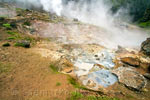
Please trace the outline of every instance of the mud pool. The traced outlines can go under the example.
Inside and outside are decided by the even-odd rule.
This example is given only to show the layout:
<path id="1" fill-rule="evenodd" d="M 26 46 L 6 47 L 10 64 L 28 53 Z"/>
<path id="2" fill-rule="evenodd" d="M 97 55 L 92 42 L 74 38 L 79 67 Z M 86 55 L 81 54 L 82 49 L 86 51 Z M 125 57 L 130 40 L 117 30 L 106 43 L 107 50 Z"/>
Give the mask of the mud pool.
<path id="1" fill-rule="evenodd" d="M 101 51 L 97 53 L 93 54 L 86 52 L 82 52 L 82 53 L 78 55 L 78 57 L 74 62 L 75 68 L 76 66 L 75 71 L 75 73 L 80 80 L 81 80 L 82 84 L 89 87 L 90 88 L 94 89 L 98 89 L 100 87 L 107 87 L 114 84 L 114 83 L 118 81 L 117 76 L 115 76 L 115 75 L 111 73 L 111 71 L 115 66 L 115 62 L 114 64 L 113 59 L 115 59 L 115 53 L 112 51 L 104 49 L 104 50 Z"/>

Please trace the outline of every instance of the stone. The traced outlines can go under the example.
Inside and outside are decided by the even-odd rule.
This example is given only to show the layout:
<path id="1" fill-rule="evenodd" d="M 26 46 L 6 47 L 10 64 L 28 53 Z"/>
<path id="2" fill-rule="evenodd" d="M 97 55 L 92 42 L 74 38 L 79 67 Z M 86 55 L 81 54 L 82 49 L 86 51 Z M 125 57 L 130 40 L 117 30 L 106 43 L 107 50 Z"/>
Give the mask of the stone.
<path id="1" fill-rule="evenodd" d="M 96 83 L 92 80 L 88 80 L 87 84 L 86 85 L 91 88 L 96 87 Z"/>
<path id="2" fill-rule="evenodd" d="M 59 69 L 58 67 L 59 71 L 60 72 L 66 74 L 74 74 L 74 66 L 70 61 L 65 58 L 63 58 L 59 60 L 58 63 L 58 65 Z"/>
<path id="3" fill-rule="evenodd" d="M 148 56 L 150 56 L 150 38 L 146 38 L 148 39 L 142 43 L 141 46 L 141 52 Z"/>
<path id="4" fill-rule="evenodd" d="M 125 57 L 121 58 L 121 61 L 124 63 L 128 64 L 132 66 L 136 66 L 136 67 L 140 65 L 140 62 L 138 58 L 134 56 L 127 56 L 129 57 Z"/>
<path id="5" fill-rule="evenodd" d="M 140 91 L 146 86 L 147 82 L 143 75 L 142 75 L 135 70 L 135 68 L 121 67 L 118 68 L 113 70 L 112 73 L 113 73 L 118 76 L 119 82 L 123 84 L 129 88 L 130 89 L 132 89 Z"/>
<path id="6" fill-rule="evenodd" d="M 120 59 L 122 62 L 131 66 L 138 67 L 140 67 L 146 70 L 147 72 L 149 70 L 150 66 L 150 59 L 144 57 L 140 55 L 136 54 L 127 53 L 127 54 L 122 55 L 120 58 Z"/>
<path id="7" fill-rule="evenodd" d="M 150 73 L 146 73 L 145 72 L 144 77 L 150 80 Z"/>
<path id="8" fill-rule="evenodd" d="M 130 52 L 121 46 L 118 46 L 118 48 L 116 52 L 117 53 L 125 53 Z"/>

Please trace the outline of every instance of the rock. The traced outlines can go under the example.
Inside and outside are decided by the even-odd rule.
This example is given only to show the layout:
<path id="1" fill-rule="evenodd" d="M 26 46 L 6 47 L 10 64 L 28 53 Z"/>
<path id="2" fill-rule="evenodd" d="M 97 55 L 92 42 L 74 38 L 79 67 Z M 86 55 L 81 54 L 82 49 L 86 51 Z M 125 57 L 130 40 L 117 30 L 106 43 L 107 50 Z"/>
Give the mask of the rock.
<path id="1" fill-rule="evenodd" d="M 142 43 L 141 46 L 141 52 L 148 56 L 150 56 L 150 38 L 146 38 L 148 39 Z"/>
<path id="2" fill-rule="evenodd" d="M 88 80 L 87 84 L 86 85 L 91 88 L 96 87 L 96 83 L 92 80 Z"/>
<path id="3" fill-rule="evenodd" d="M 147 82 L 143 75 L 142 75 L 137 72 L 136 71 L 135 69 L 131 68 L 124 67 L 120 67 L 118 68 L 113 70 L 112 73 L 113 73 L 118 76 L 119 82 L 123 84 L 129 88 L 132 89 L 140 91 L 146 86 Z"/>
<path id="4" fill-rule="evenodd" d="M 150 80 L 150 73 L 146 73 L 145 75 L 144 73 L 144 77 Z"/>
<path id="5" fill-rule="evenodd" d="M 136 56 L 131 55 L 126 57 L 121 58 L 121 61 L 124 63 L 128 64 L 132 66 L 136 66 L 136 67 L 140 65 L 140 61 L 139 60 Z"/>
<path id="6" fill-rule="evenodd" d="M 122 55 L 120 58 L 121 61 L 126 64 L 137 67 L 140 67 L 148 71 L 150 67 L 150 59 L 146 58 L 144 58 L 144 57 L 140 55 L 127 53 L 127 54 Z"/>
<path id="7" fill-rule="evenodd" d="M 76 18 L 74 18 L 73 21 L 77 22 L 80 21 Z"/>
<path id="8" fill-rule="evenodd" d="M 4 17 L 0 17 L 0 21 L 4 21 L 6 19 Z"/>
<path id="9" fill-rule="evenodd" d="M 125 53 L 130 52 L 121 46 L 118 46 L 118 48 L 116 52 L 117 53 Z"/>
<path id="10" fill-rule="evenodd" d="M 59 66 L 58 70 L 59 68 L 59 72 L 66 74 L 72 74 L 73 76 L 74 72 L 74 66 L 70 61 L 65 58 L 63 58 L 59 60 L 58 63 L 58 68 Z"/>

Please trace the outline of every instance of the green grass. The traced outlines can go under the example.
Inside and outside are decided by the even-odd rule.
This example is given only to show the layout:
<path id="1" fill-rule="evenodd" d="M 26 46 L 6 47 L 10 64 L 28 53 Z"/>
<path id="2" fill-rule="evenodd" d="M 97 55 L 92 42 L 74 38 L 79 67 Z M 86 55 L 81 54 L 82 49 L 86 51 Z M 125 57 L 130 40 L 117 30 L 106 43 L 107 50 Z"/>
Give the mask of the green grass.
<path id="1" fill-rule="evenodd" d="M 29 45 L 25 43 L 18 42 L 14 44 L 14 46 L 19 47 L 30 48 L 30 43 Z"/>
<path id="2" fill-rule="evenodd" d="M 18 34 L 18 33 L 11 31 L 6 32 L 10 35 L 14 35 Z"/>
<path id="3" fill-rule="evenodd" d="M 11 70 L 11 65 L 9 64 L 7 64 L 0 62 L 0 74 L 8 72 Z"/>
<path id="4" fill-rule="evenodd" d="M 12 36 L 10 37 L 8 37 L 7 40 L 13 40 L 18 39 L 16 37 Z"/>
<path id="5" fill-rule="evenodd" d="M 24 37 L 23 40 L 26 40 L 31 42 L 35 40 L 34 38 L 30 37 Z"/>
<path id="6" fill-rule="evenodd" d="M 57 81 L 56 86 L 61 86 L 61 84 L 62 83 L 58 82 Z"/>
<path id="7" fill-rule="evenodd" d="M 10 29 L 12 28 L 10 24 L 6 23 L 7 24 L 3 24 L 3 27 Z"/>
<path id="8" fill-rule="evenodd" d="M 150 28 L 150 21 L 146 22 L 142 22 L 137 25 L 143 28 Z"/>
<path id="9" fill-rule="evenodd" d="M 71 77 L 70 75 L 68 79 L 68 80 L 70 84 L 71 84 L 76 88 L 87 90 L 87 88 L 80 84 L 76 79 Z"/>
<path id="10" fill-rule="evenodd" d="M 58 71 L 58 67 L 53 64 L 52 64 L 49 66 L 52 72 L 55 73 L 60 73 Z"/>
<path id="11" fill-rule="evenodd" d="M 73 92 L 72 91 L 71 96 L 69 99 L 70 100 L 78 100 L 84 98 L 84 97 L 81 93 L 76 91 L 77 92 Z"/>
<path id="12" fill-rule="evenodd" d="M 117 98 L 113 98 L 105 96 L 100 97 L 92 96 L 88 96 L 86 97 L 87 99 L 85 100 L 121 100 Z"/>
<path id="13" fill-rule="evenodd" d="M 85 96 L 81 93 L 76 91 L 71 93 L 71 97 L 67 99 L 70 100 L 121 100 L 117 98 L 113 98 L 105 96 L 98 96 L 100 97 L 94 96 Z"/>

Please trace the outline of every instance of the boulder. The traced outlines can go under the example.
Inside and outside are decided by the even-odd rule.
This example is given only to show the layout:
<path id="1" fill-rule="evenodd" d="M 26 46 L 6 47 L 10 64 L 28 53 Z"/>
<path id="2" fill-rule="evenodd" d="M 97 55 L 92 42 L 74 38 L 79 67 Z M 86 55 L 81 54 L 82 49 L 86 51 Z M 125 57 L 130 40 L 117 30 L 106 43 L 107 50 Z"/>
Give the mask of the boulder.
<path id="1" fill-rule="evenodd" d="M 59 70 L 58 71 L 62 73 L 67 74 L 74 75 L 74 66 L 69 60 L 65 58 L 62 58 L 58 61 L 57 65 Z"/>
<path id="2" fill-rule="evenodd" d="M 133 68 L 124 67 L 120 67 L 118 68 L 113 70 L 112 73 L 113 73 L 118 76 L 119 82 L 123 84 L 129 88 L 130 89 L 132 89 L 140 91 L 141 90 L 146 86 L 147 82 L 143 75 L 142 75 L 139 73 Z"/>
<path id="3" fill-rule="evenodd" d="M 148 58 L 146 58 L 140 55 L 136 54 L 132 54 L 128 53 L 129 54 L 125 54 L 120 57 L 120 59 L 122 62 L 131 66 L 138 67 L 140 67 L 148 71 L 150 67 L 150 59 Z"/>
<path id="4" fill-rule="evenodd" d="M 150 56 L 150 38 L 146 38 L 148 39 L 142 43 L 141 46 L 141 52 L 148 56 Z"/>
<path id="5" fill-rule="evenodd" d="M 121 58 L 121 61 L 124 63 L 129 64 L 129 65 L 138 67 L 140 64 L 140 62 L 138 58 L 133 56 L 127 56 L 129 57 L 125 57 Z"/>
<path id="6" fill-rule="evenodd" d="M 150 73 L 146 73 L 145 72 L 144 77 L 150 80 Z"/>

